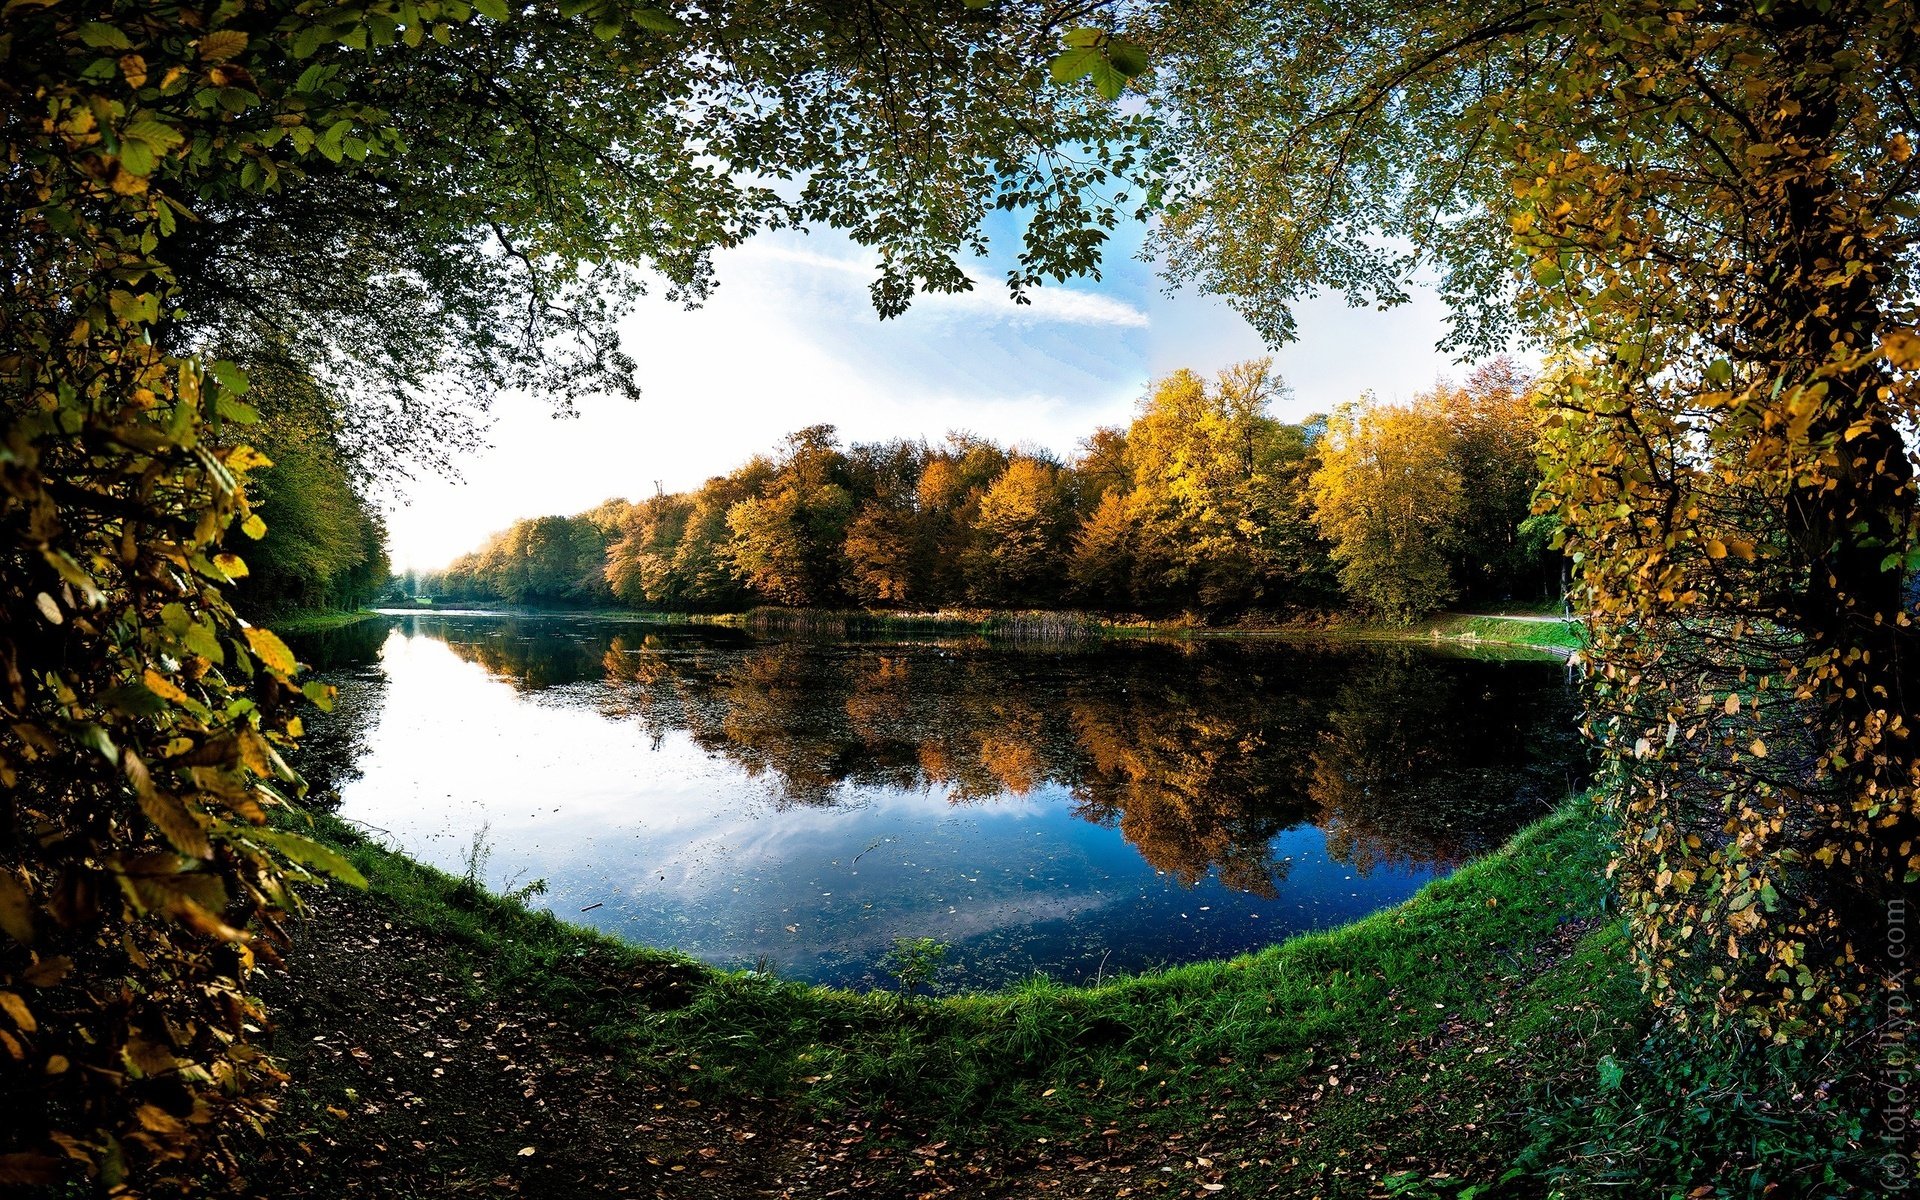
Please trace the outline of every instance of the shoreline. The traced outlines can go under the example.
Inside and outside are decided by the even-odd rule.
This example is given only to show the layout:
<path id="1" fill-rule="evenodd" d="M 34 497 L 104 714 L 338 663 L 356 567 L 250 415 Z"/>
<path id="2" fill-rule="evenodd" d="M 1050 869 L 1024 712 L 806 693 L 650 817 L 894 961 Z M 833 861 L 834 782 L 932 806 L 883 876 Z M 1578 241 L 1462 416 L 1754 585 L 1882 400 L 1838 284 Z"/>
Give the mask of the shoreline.
<path id="1" fill-rule="evenodd" d="M 1578 796 L 1399 906 L 1242 955 L 1070 987 L 1041 977 L 1000 990 L 918 998 L 831 990 L 629 944 L 490 894 L 387 848 L 337 817 L 313 813 L 313 830 L 368 877 L 367 893 L 331 888 L 295 928 L 292 997 L 304 972 L 330 980 L 336 1002 L 276 1012 L 275 1046 L 296 1079 L 284 1119 L 268 1132 L 268 1151 L 304 1161 L 274 1185 L 287 1195 L 353 1192 L 360 1147 L 411 1143 L 430 1167 L 417 1194 L 455 1194 L 489 1180 L 534 1194 L 604 1194 L 580 1183 L 606 1161 L 548 1162 L 539 1126 L 558 1120 L 537 1089 L 483 1087 L 500 1065 L 546 1054 L 554 1071 L 608 1079 L 606 1127 L 644 1130 L 642 1156 L 622 1158 L 620 1184 L 677 1196 L 676 1182 L 734 1180 L 690 1195 L 751 1195 L 774 1183 L 800 1197 L 873 1186 L 888 1195 L 1043 1189 L 1062 1171 L 1118 1189 L 1242 1187 L 1296 1194 L 1371 1195 L 1409 1171 L 1467 1182 L 1495 1177 L 1526 1148 L 1526 1112 L 1542 1079 L 1589 1081 L 1601 1057 L 1629 1052 L 1651 1018 L 1639 998 L 1618 922 L 1605 916 L 1604 824 L 1590 798 Z M 385 1011 L 399 1030 L 439 1030 L 420 1047 L 359 1009 L 356 997 L 413 996 L 427 1015 Z M 285 1139 L 298 1133 L 335 1144 L 323 1169 Z M 425 1130 L 443 1112 L 465 1113 L 457 1139 L 435 1140 Z M 1489 1102 L 1512 1115 L 1490 1142 Z M 491 1049 L 469 1047 L 474 1030 L 497 1027 Z M 509 1029 L 527 1042 L 498 1053 Z M 1585 1032 L 1567 1037 L 1570 1014 Z"/>
<path id="2" fill-rule="evenodd" d="M 703 625 L 771 634 L 814 633 L 826 636 L 862 636 L 893 633 L 974 636 L 1013 641 L 1074 641 L 1116 639 L 1266 639 L 1444 645 L 1458 648 L 1491 647 L 1531 650 L 1567 659 L 1585 644 L 1583 628 L 1577 619 L 1529 613 L 1442 613 L 1402 626 L 1366 622 L 1334 613 L 1323 619 L 1245 625 L 1203 626 L 1185 622 L 1110 621 L 1082 611 L 1040 612 L 953 610 L 929 613 L 897 613 L 884 610 L 754 609 L 743 613 L 715 614 L 608 609 L 559 609 L 452 605 L 373 609 L 361 616 L 484 615 L 630 621 L 666 625 Z"/>

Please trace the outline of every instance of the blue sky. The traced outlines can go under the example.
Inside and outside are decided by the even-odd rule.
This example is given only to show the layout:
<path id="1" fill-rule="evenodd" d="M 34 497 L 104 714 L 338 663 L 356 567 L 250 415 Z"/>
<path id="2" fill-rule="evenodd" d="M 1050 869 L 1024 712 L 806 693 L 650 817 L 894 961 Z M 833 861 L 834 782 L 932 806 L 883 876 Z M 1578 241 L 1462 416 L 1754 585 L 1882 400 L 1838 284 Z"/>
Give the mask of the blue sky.
<path id="1" fill-rule="evenodd" d="M 640 401 L 604 398 L 583 402 L 576 418 L 558 420 L 538 397 L 504 396 L 495 406 L 485 449 L 458 458 L 459 479 L 420 478 L 387 511 L 396 569 L 438 567 L 517 518 L 580 511 L 605 499 L 692 488 L 808 424 L 835 423 L 846 440 L 941 436 L 962 428 L 1005 442 L 1035 443 L 1067 455 L 1095 426 L 1125 422 L 1152 379 L 1184 365 L 1205 373 L 1268 352 L 1252 329 L 1221 301 L 1189 292 L 1166 296 L 1154 268 L 1136 258 L 1142 230 L 1122 229 L 1100 279 L 1041 288 L 1030 307 L 1008 301 L 998 261 L 979 264 L 980 285 L 969 295 L 921 298 L 905 317 L 882 323 L 869 306 L 872 255 L 834 233 L 765 235 L 719 257 L 720 288 L 706 306 L 689 312 L 663 300 L 646 300 L 622 327 L 626 346 L 639 362 Z M 1389 314 L 1350 309 L 1339 298 L 1317 298 L 1300 309 L 1300 340 L 1273 355 L 1295 395 L 1275 415 L 1294 418 L 1373 391 L 1385 400 L 1409 395 L 1455 367 L 1435 349 L 1445 310 L 1427 293 Z"/>

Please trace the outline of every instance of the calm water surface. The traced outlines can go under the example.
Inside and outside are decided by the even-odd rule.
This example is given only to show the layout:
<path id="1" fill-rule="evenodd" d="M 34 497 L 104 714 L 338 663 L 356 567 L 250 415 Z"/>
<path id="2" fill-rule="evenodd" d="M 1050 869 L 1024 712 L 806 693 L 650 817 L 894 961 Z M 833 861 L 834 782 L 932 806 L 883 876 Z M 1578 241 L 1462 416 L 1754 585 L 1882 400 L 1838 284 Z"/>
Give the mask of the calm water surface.
<path id="1" fill-rule="evenodd" d="M 539 905 L 639 943 L 677 948 L 709 961 L 844 986 L 885 984 L 880 959 L 897 936 L 930 936 L 952 944 L 947 987 L 990 987 L 1040 971 L 1070 982 L 1240 951 L 1389 906 L 1508 836 L 1568 793 L 1585 772 L 1564 665 L 1556 661 L 1470 658 L 1406 646 L 1327 647 L 1263 640 L 1116 643 L 1044 650 L 966 640 L 823 641 L 757 638 L 731 630 L 577 618 L 438 614 L 370 622 L 296 647 L 342 688 L 342 705 L 311 737 L 306 766 L 345 817 L 373 828 L 413 856 L 459 874 L 477 857 L 484 881 L 497 891 L 544 879 Z"/>

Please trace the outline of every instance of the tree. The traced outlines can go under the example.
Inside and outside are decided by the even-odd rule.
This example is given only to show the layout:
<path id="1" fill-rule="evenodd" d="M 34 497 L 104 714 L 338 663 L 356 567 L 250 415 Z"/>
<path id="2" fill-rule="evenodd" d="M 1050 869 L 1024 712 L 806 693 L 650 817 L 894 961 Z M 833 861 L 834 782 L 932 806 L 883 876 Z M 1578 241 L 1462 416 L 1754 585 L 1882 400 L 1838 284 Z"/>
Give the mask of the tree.
<path id="1" fill-rule="evenodd" d="M 1556 358 L 1543 390 L 1556 410 L 1549 488 L 1593 631 L 1592 728 L 1619 770 L 1620 882 L 1654 994 L 1688 1012 L 1743 1013 L 1775 1035 L 1847 1019 L 1887 977 L 1889 909 L 1920 876 L 1914 662 L 1904 585 L 1916 562 L 1914 465 L 1907 438 L 1920 345 L 1910 312 L 1920 211 L 1912 202 L 1920 56 L 1909 5 L 1760 0 L 1707 6 L 1622 0 L 1576 7 L 1311 2 L 1283 7 L 1234 2 L 1166 9 L 1163 107 L 1176 169 L 1163 243 L 1185 275 L 1228 295 L 1272 338 L 1292 333 L 1290 303 L 1314 288 L 1335 287 L 1356 302 L 1399 303 L 1416 272 L 1433 271 L 1456 317 L 1452 345 L 1495 347 L 1518 329 L 1547 342 Z"/>
<path id="2" fill-rule="evenodd" d="M 759 594 L 778 603 L 796 606 L 829 604 L 841 597 L 845 572 L 843 548 L 854 500 L 846 484 L 845 459 L 838 448 L 833 426 L 817 424 L 788 436 L 786 451 L 777 464 L 766 494 L 737 503 L 726 515 L 732 536 L 729 552 L 735 573 Z"/>
<path id="3" fill-rule="evenodd" d="M 1074 537 L 1069 572 L 1075 595 L 1081 602 L 1110 611 L 1126 610 L 1133 597 L 1135 523 L 1126 494 L 1119 491 L 1107 491 Z"/>
<path id="4" fill-rule="evenodd" d="M 1268 405 L 1287 394 L 1285 383 L 1270 372 L 1270 360 L 1262 359 L 1227 367 L 1210 386 L 1192 371 L 1180 370 L 1158 381 L 1125 436 L 1125 455 L 1134 485 L 1129 504 L 1137 522 L 1135 550 L 1137 596 L 1147 604 L 1193 606 L 1216 612 L 1284 601 L 1312 592 L 1317 566 L 1302 501 L 1309 442 L 1303 427 L 1285 425 L 1268 414 Z"/>
<path id="5" fill-rule="evenodd" d="M 1058 567 L 1064 555 L 1066 505 L 1058 465 L 1024 454 L 1014 457 L 981 497 L 973 527 L 974 545 L 968 559 L 971 595 L 985 603 L 1014 606 L 1042 606 L 1059 599 Z"/>
<path id="6" fill-rule="evenodd" d="M 981 499 L 992 482 L 1004 472 L 1010 458 L 1004 449 L 987 440 L 965 432 L 950 433 L 945 445 L 931 454 L 921 475 L 917 490 L 918 526 L 915 548 L 929 565 L 928 596 L 936 603 L 955 603 L 969 595 L 968 554 Z"/>
<path id="7" fill-rule="evenodd" d="M 1459 529 L 1452 538 L 1451 572 L 1466 602 L 1539 598 L 1552 583 L 1554 554 L 1546 540 L 1525 532 L 1541 477 L 1532 378 L 1504 356 L 1473 369 L 1462 386 L 1440 383 L 1424 400 L 1435 405 L 1451 428 L 1451 462 L 1460 479 L 1463 503 Z"/>
<path id="8" fill-rule="evenodd" d="M 1345 406 L 1334 415 L 1321 448 L 1321 464 L 1312 477 L 1313 519 L 1331 545 L 1347 593 L 1389 619 L 1405 623 L 1446 606 L 1459 592 L 1449 565 L 1449 544 L 1467 504 L 1451 450 L 1451 430 L 1435 405 L 1381 406 L 1364 404 Z"/>

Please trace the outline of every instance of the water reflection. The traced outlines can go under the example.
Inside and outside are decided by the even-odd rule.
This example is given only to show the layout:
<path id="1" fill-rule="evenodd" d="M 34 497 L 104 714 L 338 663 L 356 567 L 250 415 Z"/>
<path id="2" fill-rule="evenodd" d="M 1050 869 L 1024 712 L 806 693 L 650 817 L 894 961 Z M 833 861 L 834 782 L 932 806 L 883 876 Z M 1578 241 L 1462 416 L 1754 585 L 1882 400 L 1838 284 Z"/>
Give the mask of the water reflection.
<path id="1" fill-rule="evenodd" d="M 497 834 L 496 864 L 549 878 L 556 911 L 728 963 L 767 958 L 794 975 L 862 984 L 891 936 L 928 935 L 959 943 L 967 984 L 989 984 L 1039 968 L 1068 977 L 1230 952 L 1387 905 L 1502 839 L 1579 782 L 1572 699 L 1557 663 L 1471 660 L 1405 647 L 1325 648 L 1270 642 L 1115 643 L 1070 650 L 1021 649 L 962 641 L 839 643 L 755 639 L 734 631 L 548 618 L 405 616 L 384 643 L 385 706 L 362 719 L 361 779 L 342 786 L 343 807 L 445 865 L 483 821 Z"/>

